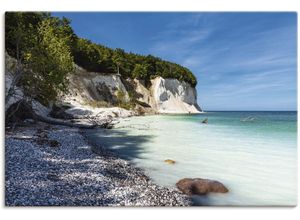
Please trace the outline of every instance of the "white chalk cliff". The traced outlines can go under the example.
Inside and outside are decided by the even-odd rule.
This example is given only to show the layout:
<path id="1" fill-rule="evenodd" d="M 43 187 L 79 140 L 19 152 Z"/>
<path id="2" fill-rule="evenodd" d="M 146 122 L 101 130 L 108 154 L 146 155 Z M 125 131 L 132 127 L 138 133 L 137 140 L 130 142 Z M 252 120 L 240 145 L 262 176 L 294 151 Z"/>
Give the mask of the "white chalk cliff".
<path id="1" fill-rule="evenodd" d="M 157 77 L 151 81 L 151 87 L 148 89 L 144 86 L 142 82 L 138 80 L 135 80 L 136 86 L 136 92 L 141 96 L 137 99 L 150 105 L 153 110 L 158 113 L 178 113 L 182 114 L 187 113 L 197 113 L 201 112 L 201 108 L 197 105 L 197 93 L 195 88 L 185 82 L 181 82 L 176 79 L 165 79 L 161 77 Z"/>
<path id="2" fill-rule="evenodd" d="M 163 79 L 162 77 L 158 77 L 152 80 L 152 85 L 150 89 L 153 99 L 153 108 L 159 113 L 199 113 L 201 110 L 197 103 L 197 94 L 196 89 L 189 84 L 185 82 L 181 82 L 176 79 Z"/>
<path id="3" fill-rule="evenodd" d="M 68 78 L 69 82 L 69 89 L 68 93 L 63 98 L 66 100 L 71 100 L 80 102 L 83 104 L 87 101 L 105 101 L 110 102 L 113 104 L 117 102 L 116 95 L 117 91 L 123 91 L 125 100 L 129 100 L 129 96 L 125 87 L 121 80 L 120 76 L 116 74 L 101 74 L 93 72 L 88 72 L 79 66 L 75 65 L 75 69 L 73 73 L 69 74 Z"/>
<path id="4" fill-rule="evenodd" d="M 143 81 L 135 79 L 136 80 L 127 80 L 121 79 L 120 75 L 116 74 L 104 74 L 88 72 L 77 66 L 75 69 L 74 73 L 70 74 L 69 80 L 70 82 L 69 91 L 69 95 L 65 96 L 65 101 L 74 101 L 83 104 L 89 101 L 103 101 L 111 103 L 113 106 L 118 100 L 117 93 L 121 91 L 124 95 L 125 102 L 130 100 L 129 94 L 134 94 L 135 98 L 143 104 L 146 104 L 151 111 L 157 113 L 200 113 L 201 109 L 197 103 L 197 94 L 196 89 L 186 82 L 181 82 L 176 79 L 165 79 L 159 76 L 151 81 L 151 86 L 148 88 L 145 87 Z"/>
<path id="5" fill-rule="evenodd" d="M 146 113 L 174 113 L 178 114 L 191 113 L 199 113 L 202 111 L 197 102 L 197 94 L 196 89 L 186 82 L 181 82 L 176 79 L 165 79 L 161 77 L 157 77 L 151 81 L 151 87 L 145 87 L 145 83 L 141 80 L 136 79 L 132 80 L 123 80 L 119 74 L 104 74 L 87 71 L 75 64 L 75 71 L 68 75 L 69 84 L 68 93 L 61 94 L 61 101 L 70 103 L 73 107 L 68 110 L 68 114 L 79 115 L 85 115 L 92 114 L 97 115 L 102 114 L 113 115 L 117 115 L 121 117 L 127 117 L 137 113 L 116 107 L 119 101 L 118 93 L 122 92 L 122 98 L 124 102 L 130 102 L 132 98 L 138 101 L 138 106 L 144 108 Z M 5 53 L 5 60 L 6 64 L 5 73 L 5 88 L 7 93 L 12 81 L 12 71 L 16 61 Z M 15 95 L 5 104 L 5 110 L 11 105 L 24 97 L 23 91 L 16 87 Z M 34 109 L 41 115 L 48 115 L 50 109 L 43 106 L 35 100 Z M 109 108 L 95 108 L 89 105 L 94 102 L 107 103 Z"/>

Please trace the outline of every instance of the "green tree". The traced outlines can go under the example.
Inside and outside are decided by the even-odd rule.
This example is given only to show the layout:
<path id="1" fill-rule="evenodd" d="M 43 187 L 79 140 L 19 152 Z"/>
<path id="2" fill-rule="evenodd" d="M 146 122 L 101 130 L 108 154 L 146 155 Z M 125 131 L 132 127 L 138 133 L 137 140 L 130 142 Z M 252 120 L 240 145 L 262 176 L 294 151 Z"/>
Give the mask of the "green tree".
<path id="1" fill-rule="evenodd" d="M 120 74 L 120 68 L 122 68 L 124 66 L 125 62 L 125 53 L 123 49 L 117 48 L 113 53 L 112 59 L 114 64 L 115 64 L 116 68 L 118 74 Z"/>
<path id="2" fill-rule="evenodd" d="M 13 69 L 12 76 L 12 82 L 9 89 L 5 95 L 5 102 L 8 103 L 11 97 L 15 95 L 16 86 L 20 86 L 21 82 L 23 81 L 26 74 L 26 65 L 24 65 L 24 55 L 26 51 L 33 47 L 36 43 L 36 38 L 38 31 L 38 26 L 41 21 L 49 16 L 49 14 L 43 13 L 36 13 L 10 12 L 6 12 L 5 17 L 5 48 L 8 54 L 16 59 L 16 65 Z"/>
<path id="3" fill-rule="evenodd" d="M 56 97 L 59 91 L 65 91 L 67 82 L 66 78 L 67 74 L 73 70 L 73 58 L 71 55 L 71 51 L 69 43 L 71 36 L 65 29 L 69 29 L 65 22 L 60 20 L 57 18 L 47 18 L 40 23 L 37 36 L 35 36 L 36 40 L 35 46 L 26 51 L 24 58 L 30 72 L 30 74 L 26 74 L 26 78 L 24 84 L 25 90 L 39 100 L 44 103 L 55 100 Z"/>
<path id="4" fill-rule="evenodd" d="M 89 71 L 97 72 L 101 72 L 101 68 L 99 65 L 101 58 L 97 45 L 90 42 L 89 40 L 78 38 L 74 44 L 76 44 L 73 48 L 74 60 L 77 64 Z"/>
<path id="5" fill-rule="evenodd" d="M 135 64 L 134 71 L 133 69 L 132 74 L 133 78 L 144 79 L 147 77 L 148 65 L 144 64 Z"/>
<path id="6" fill-rule="evenodd" d="M 18 64 L 14 76 L 14 81 L 23 88 L 26 95 L 37 99 L 45 104 L 55 99 L 59 91 L 63 91 L 66 87 L 66 76 L 73 68 L 73 60 L 70 48 L 70 43 L 72 36 L 71 29 L 69 23 L 66 19 L 61 20 L 57 18 L 52 17 L 48 14 L 38 13 L 26 13 L 12 12 L 6 14 L 6 48 L 9 54 L 17 59 Z"/>
<path id="7" fill-rule="evenodd" d="M 41 21 L 51 16 L 47 13 L 19 12 L 5 12 L 5 48 L 8 54 L 18 59 L 23 60 L 23 53 L 28 49 L 34 46 L 36 42 L 33 36 L 37 36 L 38 27 Z"/>

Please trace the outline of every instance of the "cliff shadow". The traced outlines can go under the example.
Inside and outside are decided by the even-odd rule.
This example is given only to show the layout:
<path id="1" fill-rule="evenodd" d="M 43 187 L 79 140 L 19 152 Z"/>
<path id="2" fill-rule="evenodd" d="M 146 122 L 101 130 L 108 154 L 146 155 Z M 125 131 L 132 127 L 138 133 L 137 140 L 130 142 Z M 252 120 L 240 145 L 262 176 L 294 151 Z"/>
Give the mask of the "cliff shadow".
<path id="1" fill-rule="evenodd" d="M 85 136 L 94 147 L 96 151 L 98 150 L 105 149 L 113 152 L 117 154 L 120 158 L 128 160 L 132 160 L 138 158 L 142 159 L 143 158 L 141 154 L 147 151 L 141 146 L 143 143 L 150 142 L 153 137 L 152 135 L 130 135 L 127 131 L 123 131 L 110 129 L 97 129 L 92 131 L 88 130 L 85 131 Z"/>

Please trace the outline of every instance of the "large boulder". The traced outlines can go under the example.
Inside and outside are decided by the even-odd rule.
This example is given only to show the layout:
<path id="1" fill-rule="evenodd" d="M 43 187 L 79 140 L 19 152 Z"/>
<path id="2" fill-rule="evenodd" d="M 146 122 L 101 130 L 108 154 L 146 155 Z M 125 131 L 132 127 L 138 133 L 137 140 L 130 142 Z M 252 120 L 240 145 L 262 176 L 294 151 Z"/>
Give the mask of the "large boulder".
<path id="1" fill-rule="evenodd" d="M 201 195 L 206 194 L 210 192 L 219 193 L 227 193 L 228 191 L 228 189 L 221 183 L 217 181 L 213 180 L 197 178 L 184 178 L 177 182 L 176 185 L 180 191 L 181 190 L 184 193 L 188 195 Z"/>

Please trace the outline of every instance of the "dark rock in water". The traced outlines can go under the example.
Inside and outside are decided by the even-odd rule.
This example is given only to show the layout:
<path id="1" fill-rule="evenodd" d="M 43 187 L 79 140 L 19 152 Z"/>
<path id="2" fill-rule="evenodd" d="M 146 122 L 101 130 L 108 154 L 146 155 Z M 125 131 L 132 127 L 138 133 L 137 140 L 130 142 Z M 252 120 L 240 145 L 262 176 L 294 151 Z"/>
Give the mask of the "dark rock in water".
<path id="1" fill-rule="evenodd" d="M 206 194 L 210 192 L 219 193 L 227 193 L 228 191 L 228 189 L 221 183 L 217 181 L 213 180 L 197 178 L 191 179 L 193 178 L 186 178 L 182 179 L 176 183 L 177 188 L 187 195 L 201 195 Z"/>
<path id="2" fill-rule="evenodd" d="M 202 123 L 207 124 L 208 124 L 208 119 L 207 118 L 203 120 Z"/>

